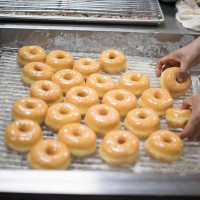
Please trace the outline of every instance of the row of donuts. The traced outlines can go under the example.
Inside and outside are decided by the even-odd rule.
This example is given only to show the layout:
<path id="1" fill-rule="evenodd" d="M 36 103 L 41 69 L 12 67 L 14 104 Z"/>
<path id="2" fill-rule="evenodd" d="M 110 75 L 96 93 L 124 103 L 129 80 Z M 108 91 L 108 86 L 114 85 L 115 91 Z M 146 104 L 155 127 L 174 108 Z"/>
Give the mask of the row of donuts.
<path id="1" fill-rule="evenodd" d="M 84 77 L 85 78 L 86 78 L 91 74 L 95 73 L 99 73 L 101 69 L 109 73 L 117 73 L 126 69 L 127 64 L 125 55 L 121 52 L 117 50 L 111 49 L 113 50 L 106 50 L 101 53 L 99 57 L 99 62 L 96 61 L 92 58 L 82 58 L 74 62 L 74 58 L 70 53 L 60 50 L 56 50 L 52 51 L 47 55 L 44 49 L 38 46 L 25 46 L 21 48 L 20 48 L 17 54 L 17 62 L 20 66 L 24 66 L 29 63 L 34 62 L 39 62 L 44 63 L 50 66 L 54 72 L 56 72 L 63 69 L 73 69 L 80 72 Z"/>

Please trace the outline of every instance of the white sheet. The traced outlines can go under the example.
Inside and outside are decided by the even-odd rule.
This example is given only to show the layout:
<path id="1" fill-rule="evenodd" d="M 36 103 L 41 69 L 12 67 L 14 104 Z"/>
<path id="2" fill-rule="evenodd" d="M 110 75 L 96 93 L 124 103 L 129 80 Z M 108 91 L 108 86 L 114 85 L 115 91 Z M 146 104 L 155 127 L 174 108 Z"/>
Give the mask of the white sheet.
<path id="1" fill-rule="evenodd" d="M 198 31 L 200 31 L 200 0 L 179 0 L 176 4 L 178 11 L 176 14 L 176 18 L 184 27 L 192 29 Z"/>

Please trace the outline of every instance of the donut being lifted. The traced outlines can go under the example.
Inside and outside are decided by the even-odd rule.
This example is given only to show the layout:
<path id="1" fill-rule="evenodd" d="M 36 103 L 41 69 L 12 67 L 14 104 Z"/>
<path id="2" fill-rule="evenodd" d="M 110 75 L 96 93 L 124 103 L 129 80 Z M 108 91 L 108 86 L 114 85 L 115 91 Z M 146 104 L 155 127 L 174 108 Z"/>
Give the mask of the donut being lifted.
<path id="1" fill-rule="evenodd" d="M 177 80 L 177 76 L 180 68 L 178 67 L 172 67 L 165 69 L 161 76 L 160 83 L 161 88 L 168 90 L 172 97 L 179 97 L 185 94 L 190 87 L 191 87 L 192 83 L 191 79 L 189 74 L 187 72 L 186 78 L 184 82 L 180 83 Z"/>

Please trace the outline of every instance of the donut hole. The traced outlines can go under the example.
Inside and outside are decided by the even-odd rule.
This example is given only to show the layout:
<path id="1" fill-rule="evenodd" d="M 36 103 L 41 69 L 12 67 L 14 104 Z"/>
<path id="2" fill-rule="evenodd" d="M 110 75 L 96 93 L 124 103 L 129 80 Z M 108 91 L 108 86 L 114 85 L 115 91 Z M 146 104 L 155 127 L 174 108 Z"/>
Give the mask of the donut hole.
<path id="1" fill-rule="evenodd" d="M 138 116 L 138 118 L 143 119 L 144 119 L 148 116 L 147 115 L 146 113 L 139 113 Z"/>
<path id="2" fill-rule="evenodd" d="M 45 84 L 44 83 L 41 87 L 42 90 L 47 91 L 49 90 L 49 85 Z"/>
<path id="3" fill-rule="evenodd" d="M 25 105 L 25 107 L 29 109 L 33 109 L 35 106 L 33 102 L 27 102 Z"/>
<path id="4" fill-rule="evenodd" d="M 34 54 L 33 55 L 37 54 L 37 50 L 38 49 L 34 48 L 30 50 L 30 54 Z"/>
<path id="5" fill-rule="evenodd" d="M 155 92 L 154 95 L 155 98 L 158 99 L 162 99 L 163 97 L 163 95 L 159 92 Z"/>
<path id="6" fill-rule="evenodd" d="M 131 81 L 140 81 L 140 77 L 136 75 L 133 75 L 130 77 Z"/>
<path id="7" fill-rule="evenodd" d="M 64 74 L 63 78 L 67 80 L 72 80 L 73 79 L 73 75 L 69 73 L 65 73 L 67 74 Z"/>
<path id="8" fill-rule="evenodd" d="M 108 111 L 105 109 L 103 108 L 99 110 L 99 114 L 104 116 L 108 114 Z"/>
<path id="9" fill-rule="evenodd" d="M 77 96 L 82 97 L 86 97 L 88 94 L 84 91 L 79 91 L 77 94 Z"/>
<path id="10" fill-rule="evenodd" d="M 69 113 L 68 109 L 64 108 L 60 108 L 59 111 L 60 114 L 65 115 L 69 114 Z"/>
<path id="11" fill-rule="evenodd" d="M 81 133 L 77 130 L 73 132 L 73 135 L 77 137 L 81 136 Z"/>
<path id="12" fill-rule="evenodd" d="M 115 99 L 119 101 L 125 100 L 124 99 L 124 95 L 122 93 L 118 93 L 115 95 Z"/>
<path id="13" fill-rule="evenodd" d="M 56 148 L 55 148 L 52 146 L 48 146 L 45 150 L 48 155 L 52 155 L 56 154 Z"/>
<path id="14" fill-rule="evenodd" d="M 97 80 L 97 82 L 102 84 L 106 83 L 106 80 L 102 77 L 98 77 Z"/>
<path id="15" fill-rule="evenodd" d="M 92 63 L 88 60 L 85 60 L 83 64 L 86 65 L 90 65 Z"/>
<path id="16" fill-rule="evenodd" d="M 109 59 L 114 59 L 118 56 L 114 53 L 112 53 L 109 55 Z"/>
<path id="17" fill-rule="evenodd" d="M 64 55 L 60 54 L 56 55 L 56 58 L 59 59 L 64 59 L 66 57 Z"/>
<path id="18" fill-rule="evenodd" d="M 120 144 L 124 144 L 126 141 L 127 140 L 123 137 L 119 137 L 117 140 L 118 143 Z"/>
<path id="19" fill-rule="evenodd" d="M 42 71 L 42 67 L 38 65 L 35 65 L 34 68 L 34 70 L 38 71 Z"/>
<path id="20" fill-rule="evenodd" d="M 28 125 L 26 124 L 19 124 L 19 125 L 18 129 L 22 132 L 26 132 L 30 130 Z"/>
<path id="21" fill-rule="evenodd" d="M 172 139 L 168 137 L 167 138 L 166 136 L 162 138 L 165 143 L 171 143 L 172 141 Z"/>

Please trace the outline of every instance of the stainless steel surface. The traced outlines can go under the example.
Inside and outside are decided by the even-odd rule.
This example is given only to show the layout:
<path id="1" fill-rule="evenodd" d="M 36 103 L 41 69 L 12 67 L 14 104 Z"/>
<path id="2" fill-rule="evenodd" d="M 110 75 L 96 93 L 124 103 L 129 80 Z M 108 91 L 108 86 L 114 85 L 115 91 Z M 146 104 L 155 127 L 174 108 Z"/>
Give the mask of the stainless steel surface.
<path id="1" fill-rule="evenodd" d="M 142 194 L 193 194 L 200 194 L 199 188 L 197 183 L 200 179 L 200 153 L 199 142 L 184 141 L 184 151 L 183 155 L 179 161 L 172 163 L 164 163 L 149 157 L 144 150 L 143 145 L 144 141 L 141 140 L 140 154 L 138 160 L 135 164 L 119 167 L 112 167 L 103 162 L 99 157 L 98 153 L 91 157 L 80 159 L 73 158 L 69 171 L 56 172 L 50 171 L 36 171 L 29 169 L 28 163 L 26 159 L 27 155 L 14 152 L 6 147 L 4 141 L 4 132 L 6 125 L 12 121 L 11 116 L 11 109 L 14 102 L 21 97 L 28 95 L 28 87 L 24 85 L 21 80 L 20 75 L 22 68 L 17 65 L 16 60 L 16 53 L 19 48 L 26 45 L 36 44 L 45 48 L 48 52 L 55 49 L 60 49 L 68 51 L 74 55 L 76 59 L 86 54 L 97 59 L 100 53 L 105 49 L 115 48 L 124 52 L 127 57 L 128 66 L 128 70 L 144 72 L 150 77 L 151 83 L 151 87 L 159 87 L 159 79 L 155 78 L 154 69 L 157 58 L 161 57 L 178 48 L 192 41 L 197 36 L 163 33 L 149 33 L 143 32 L 122 30 L 100 29 L 68 27 L 63 30 L 48 30 L 54 27 L 46 27 L 34 29 L 30 26 L 25 28 L 23 26 L 18 28 L 14 27 L 6 28 L 0 27 L 0 34 L 1 38 L 0 43 L 0 111 L 1 109 L 0 121 L 0 191 L 15 192 L 63 193 L 68 194 Z M 184 97 L 176 99 L 174 105 L 179 107 L 184 98 L 195 94 L 195 89 L 200 86 L 194 84 L 191 88 Z M 43 125 L 42 127 L 45 138 L 56 138 L 58 135 L 50 131 Z M 190 72 L 194 83 L 200 74 L 199 67 Z M 164 118 L 161 118 L 162 128 L 168 128 Z M 111 76 L 116 82 L 121 74 Z M 100 137 L 98 140 L 98 146 L 101 141 Z M 174 131 L 179 131 L 176 129 L 170 129 Z"/>
<path id="2" fill-rule="evenodd" d="M 110 1 L 104 0 L 81 0 L 55 0 L 49 1 L 45 0 L 41 1 L 37 0 L 29 0 L 28 2 L 25 0 L 20 0 L 16 1 L 10 0 L 0 0 L 0 19 L 5 19 L 45 21 L 58 21 L 79 22 L 102 23 L 143 24 L 159 24 L 164 21 L 164 17 L 158 1 L 158 0 L 114 0 Z"/>

